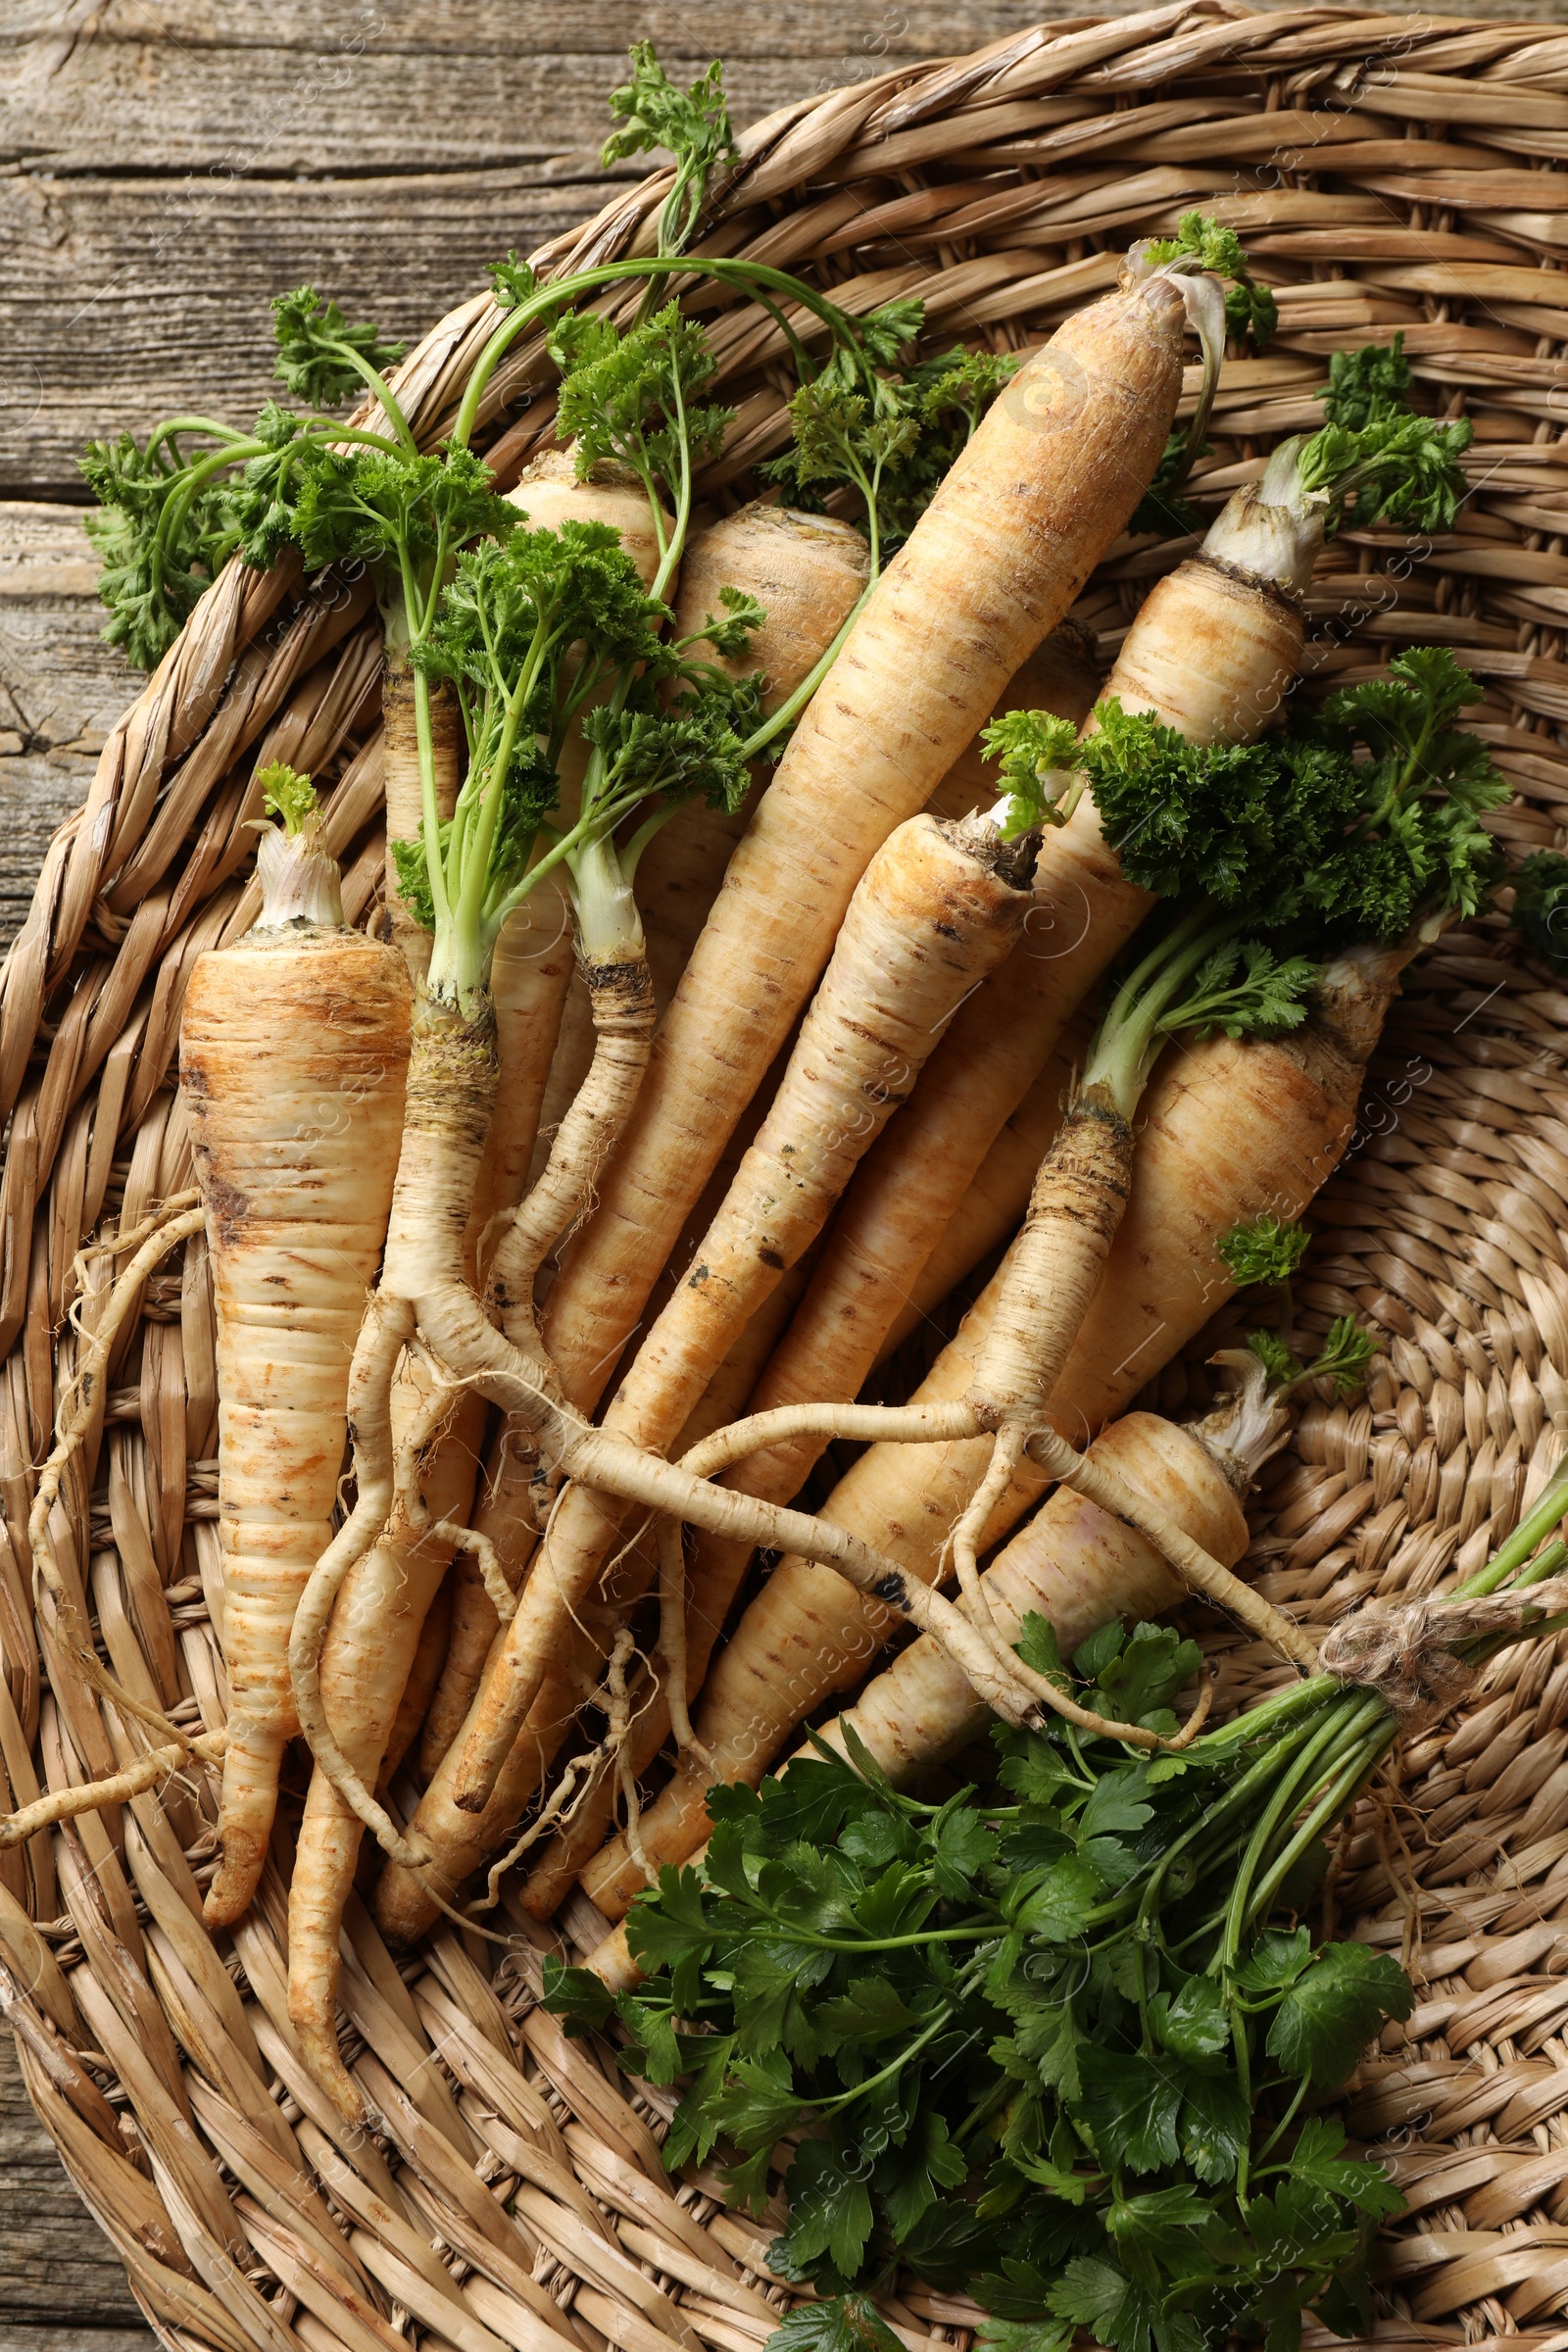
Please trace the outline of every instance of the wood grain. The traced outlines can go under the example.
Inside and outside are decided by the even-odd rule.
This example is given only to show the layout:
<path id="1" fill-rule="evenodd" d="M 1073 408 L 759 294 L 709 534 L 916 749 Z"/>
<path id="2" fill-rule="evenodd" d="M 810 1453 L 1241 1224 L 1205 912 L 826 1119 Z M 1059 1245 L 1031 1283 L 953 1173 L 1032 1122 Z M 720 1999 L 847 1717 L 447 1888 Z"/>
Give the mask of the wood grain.
<path id="1" fill-rule="evenodd" d="M 24 2090 L 9 2033 L 0 2034 L 0 2352 L 150 2352 L 153 2340 L 127 2285 L 122 2264 L 71 2187 L 51 2142 L 36 2120 Z"/>
<path id="2" fill-rule="evenodd" d="M 95 594 L 97 564 L 78 511 L 58 506 L 14 503 L 0 507 L 0 946 L 8 943 L 25 912 L 45 845 L 54 831 L 82 800 L 106 733 L 136 688 L 136 675 L 100 635 L 105 615 Z"/>
<path id="3" fill-rule="evenodd" d="M 80 494 L 74 458 L 84 440 L 126 427 L 139 432 L 177 408 L 247 422 L 271 386 L 270 295 L 309 278 L 394 335 L 412 336 L 483 282 L 487 265 L 514 245 L 521 252 L 596 210 L 606 184 L 597 161 L 629 40 L 651 34 L 674 76 L 694 77 L 714 54 L 725 56 L 736 122 L 746 123 L 799 94 L 884 71 L 888 60 L 965 48 L 1037 20 L 1038 0 L 974 0 L 956 13 L 931 5 L 848 10 L 817 0 L 762 11 L 729 0 L 701 13 L 615 3 L 586 15 L 578 0 L 546 0 L 523 15 L 501 0 L 285 0 L 261 12 L 223 0 L 19 2 L 0 30 L 0 494 Z"/>

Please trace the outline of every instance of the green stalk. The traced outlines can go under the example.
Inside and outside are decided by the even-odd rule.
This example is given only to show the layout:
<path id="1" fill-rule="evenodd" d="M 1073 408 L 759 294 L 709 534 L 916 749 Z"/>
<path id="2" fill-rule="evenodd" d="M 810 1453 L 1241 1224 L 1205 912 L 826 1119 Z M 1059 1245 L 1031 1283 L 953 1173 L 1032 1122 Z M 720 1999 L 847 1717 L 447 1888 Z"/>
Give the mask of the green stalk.
<path id="1" fill-rule="evenodd" d="M 1098 1088 L 1125 1120 L 1133 1118 L 1154 1061 L 1167 1037 L 1191 1020 L 1191 1009 L 1180 1004 L 1180 993 L 1215 950 L 1244 926 L 1246 915 L 1217 916 L 1211 905 L 1203 903 L 1179 919 L 1115 991 L 1107 1006 L 1088 1054 L 1080 1092 L 1086 1096 Z"/>
<path id="2" fill-rule="evenodd" d="M 1568 1514 L 1568 1457 L 1564 1458 L 1529 1513 L 1484 1567 L 1454 1590 L 1453 1599 L 1471 1598 L 1491 1593 L 1512 1577 Z"/>
<path id="3" fill-rule="evenodd" d="M 506 313 L 477 361 L 460 405 L 451 437 L 453 447 L 468 447 L 485 391 L 497 366 L 522 331 L 569 302 L 626 278 L 664 277 L 684 271 L 752 293 L 786 332 L 799 363 L 808 371 L 809 360 L 782 318 L 758 289 L 772 289 L 812 312 L 832 332 L 837 340 L 856 352 L 859 348 L 848 314 L 788 273 L 767 265 L 710 256 L 696 265 L 690 257 L 657 255 L 602 264 L 543 286 Z"/>

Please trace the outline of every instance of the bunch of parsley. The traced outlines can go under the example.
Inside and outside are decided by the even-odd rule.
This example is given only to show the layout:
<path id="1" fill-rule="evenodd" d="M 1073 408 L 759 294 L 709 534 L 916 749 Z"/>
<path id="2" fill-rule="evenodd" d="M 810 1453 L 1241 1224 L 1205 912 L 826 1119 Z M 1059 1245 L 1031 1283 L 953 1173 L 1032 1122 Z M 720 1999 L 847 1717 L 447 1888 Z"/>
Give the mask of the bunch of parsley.
<path id="1" fill-rule="evenodd" d="M 1480 690 L 1445 648 L 1416 648 L 1393 658 L 1385 674 L 1330 696 L 1316 714 L 1298 714 L 1286 732 L 1248 746 L 1196 746 L 1147 712 L 1128 713 L 1113 701 L 1100 707 L 1100 727 L 1078 750 L 1105 832 L 1129 880 L 1167 898 L 1201 889 L 1220 906 L 1250 904 L 1257 921 L 1279 936 L 1335 945 L 1357 941 L 1397 941 L 1430 917 L 1475 913 L 1502 873 L 1496 847 L 1482 819 L 1509 797 L 1484 741 L 1453 724 Z"/>
<path id="2" fill-rule="evenodd" d="M 1276 1917 L 1306 1898 L 1323 1858 L 1316 1793 L 1367 1771 L 1366 1699 L 1321 1680 L 1299 1686 L 1180 1753 L 1153 1756 L 1085 1737 L 1057 1717 L 1042 1735 L 998 1731 L 995 1776 L 935 1802 L 894 1788 L 852 1735 L 850 1762 L 825 1749 L 761 1788 L 711 1790 L 713 1835 L 701 1870 L 671 1870 L 628 1914 L 627 1938 L 649 1981 L 613 2001 L 586 1972 L 551 1972 L 549 2004 L 583 2029 L 617 2019 L 629 2041 L 621 2062 L 658 2082 L 687 2082 L 664 2153 L 672 2168 L 721 2155 L 735 2192 L 760 2207 L 787 2142 L 790 2217 L 768 2259 L 784 2275 L 833 2294 L 905 2266 L 935 2285 L 966 2286 L 993 2315 L 992 2343 L 1054 2352 L 1083 2327 L 1115 2352 L 1200 2352 L 1235 2328 L 1265 2331 L 1276 2352 L 1296 2339 L 1303 2307 L 1347 2333 L 1368 2326 L 1365 2261 L 1375 2223 L 1401 2203 L 1378 2166 L 1347 2157 L 1339 2126 L 1309 2108 L 1347 2077 L 1385 2017 L 1408 2015 L 1412 1989 L 1393 1960 L 1352 1942 L 1313 1949 L 1307 1931 Z M 1175 1694 L 1200 1666 L 1197 1647 L 1167 1629 L 1108 1627 L 1078 1650 L 1072 1681 L 1095 1710 L 1173 1733 Z M 1032 1617 L 1020 1649 L 1041 1672 L 1063 1676 L 1049 1626 Z"/>

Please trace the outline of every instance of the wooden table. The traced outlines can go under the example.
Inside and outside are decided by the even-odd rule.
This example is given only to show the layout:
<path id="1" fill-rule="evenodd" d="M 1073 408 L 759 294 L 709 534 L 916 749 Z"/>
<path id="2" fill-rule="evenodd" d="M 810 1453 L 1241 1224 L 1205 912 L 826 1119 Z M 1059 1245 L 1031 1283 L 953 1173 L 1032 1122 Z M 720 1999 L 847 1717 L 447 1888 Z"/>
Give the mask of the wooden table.
<path id="1" fill-rule="evenodd" d="M 603 199 L 598 151 L 629 40 L 653 36 L 672 75 L 687 80 L 721 54 L 737 122 L 751 122 L 791 97 L 879 74 L 901 59 L 960 51 L 1066 9 L 1041 0 L 920 0 L 849 8 L 829 0 L 721 0 L 701 10 L 599 0 L 6 0 L 0 15 L 0 946 L 21 922 L 48 836 L 84 794 L 99 745 L 138 680 L 102 642 L 76 454 L 86 440 L 194 410 L 245 424 L 270 389 L 270 296 L 308 279 L 391 334 L 412 337 L 483 282 L 487 263 L 587 218 Z M 114 2257 L 74 2196 L 21 2091 L 8 2038 L 0 2034 L 0 2352 L 127 2352 L 150 2342 Z M 1469 15 L 1561 21 L 1568 0 L 1457 0 Z"/>

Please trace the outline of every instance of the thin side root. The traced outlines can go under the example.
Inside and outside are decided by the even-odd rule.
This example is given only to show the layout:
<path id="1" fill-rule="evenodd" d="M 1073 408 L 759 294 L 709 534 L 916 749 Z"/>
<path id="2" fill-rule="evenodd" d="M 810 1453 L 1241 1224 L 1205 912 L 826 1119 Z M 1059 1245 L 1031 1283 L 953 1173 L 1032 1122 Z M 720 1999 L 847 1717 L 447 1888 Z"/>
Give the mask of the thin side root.
<path id="1" fill-rule="evenodd" d="M 517 1598 L 501 1566 L 499 1555 L 491 1539 L 480 1530 L 471 1529 L 452 1520 L 444 1520 L 435 1524 L 433 1532 L 438 1541 L 476 1559 L 483 1587 L 502 1625 L 508 1623 L 516 1610 Z"/>
<path id="2" fill-rule="evenodd" d="M 1049 1428 L 1031 1437 L 1028 1451 L 1050 1474 L 1142 1533 L 1188 1586 L 1222 1607 L 1310 1677 L 1322 1671 L 1316 1648 L 1303 1632 L 1200 1545 L 1170 1516 L 1153 1505 L 1110 1470 L 1081 1454 Z"/>
<path id="3" fill-rule="evenodd" d="M 607 1678 L 609 1722 L 605 1739 L 594 1748 L 575 1757 L 566 1765 L 552 1794 L 535 1819 L 488 1873 L 486 1894 L 471 1906 L 474 1914 L 496 1907 L 502 1879 L 527 1851 L 552 1829 L 566 1828 L 608 1770 L 622 1774 L 631 1715 L 625 1669 L 634 1647 L 632 1631 L 623 1624 L 617 1631 L 608 1664 Z M 631 1786 L 631 1802 L 636 1807 L 635 1782 Z"/>
<path id="4" fill-rule="evenodd" d="M 955 1527 L 951 1540 L 956 1579 L 974 1623 L 1004 1668 L 1010 1671 L 1013 1654 L 991 1608 L 990 1598 L 978 1569 L 978 1550 L 992 1513 L 1013 1478 L 1024 1450 L 1027 1432 L 1018 1425 L 1008 1424 L 998 1435 L 987 1471 L 970 1503 Z"/>
<path id="5" fill-rule="evenodd" d="M 624 1836 L 634 1862 L 649 1886 L 657 1885 L 657 1875 L 651 1865 L 640 1835 L 640 1805 L 635 1777 L 626 1748 L 630 1718 L 625 1668 L 634 1647 L 630 1629 L 622 1625 L 617 1632 L 607 1669 L 607 1686 L 610 1703 L 607 1744 L 613 1759 L 617 1788 L 625 1810 Z"/>
<path id="6" fill-rule="evenodd" d="M 678 1752 L 695 1756 L 715 1778 L 721 1777 L 710 1750 L 696 1738 L 689 1712 L 687 1653 L 687 1576 L 681 1525 L 671 1517 L 662 1515 L 657 1523 L 660 1616 L 658 1657 L 662 1673 L 666 1710 Z"/>
<path id="7" fill-rule="evenodd" d="M 27 1523 L 34 1585 L 50 1594 L 60 1634 L 81 1677 L 125 1717 L 142 1723 L 182 1755 L 190 1753 L 191 1742 L 164 1713 L 129 1694 L 102 1665 L 55 1559 L 49 1524 L 68 1468 L 80 1449 L 95 1419 L 107 1365 L 119 1334 L 138 1307 L 146 1278 L 173 1249 L 204 1228 L 204 1214 L 193 1193 L 182 1193 L 128 1233 L 77 1253 L 78 1277 L 88 1257 L 135 1251 L 116 1281 L 92 1333 L 79 1332 L 83 1350 L 74 1376 L 61 1396 L 55 1445 L 42 1469 Z M 68 1793 L 85 1800 L 69 1808 L 76 1812 L 94 1809 L 83 1788 Z M 156 1770 L 139 1787 L 148 1787 L 160 1776 Z M 114 1776 L 101 1787 L 114 1787 L 122 1776 Z M 97 1801 L 121 1801 L 114 1795 Z"/>
<path id="8" fill-rule="evenodd" d="M 118 1773 L 107 1778 L 48 1793 L 16 1812 L 0 1818 L 0 1852 L 23 1844 L 39 1831 L 77 1816 L 128 1801 L 187 1766 L 194 1756 L 213 1763 L 221 1759 L 227 1747 L 227 1733 L 220 1730 L 150 1750 Z"/>

